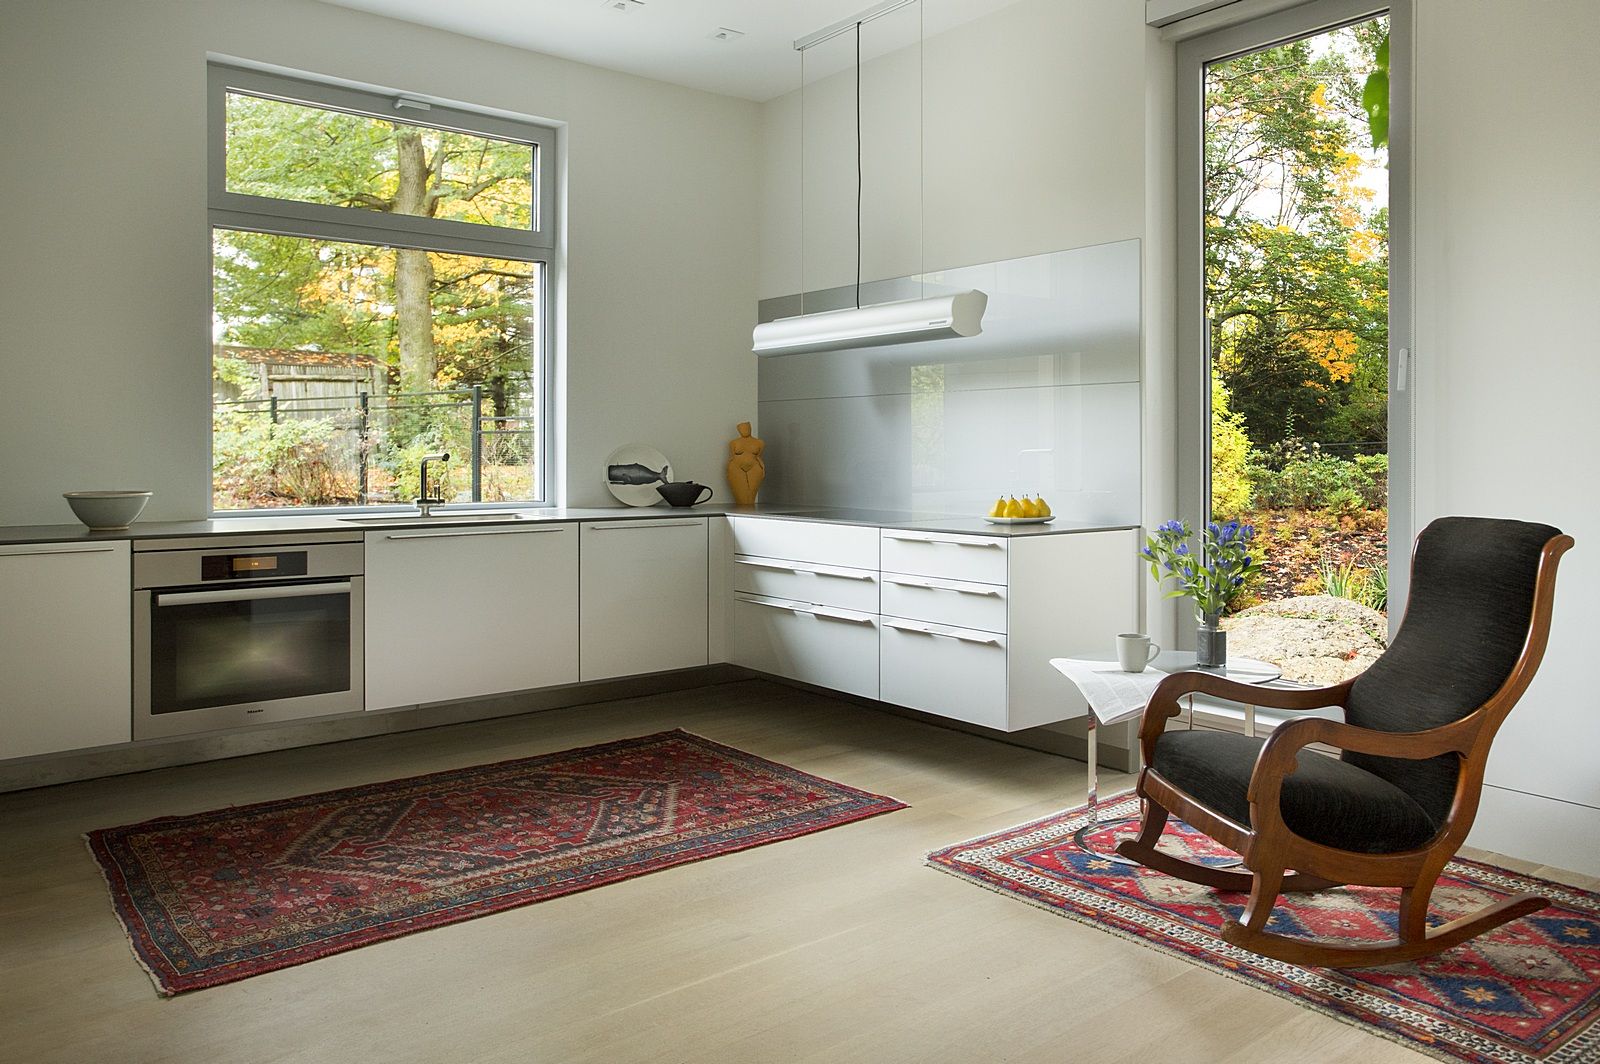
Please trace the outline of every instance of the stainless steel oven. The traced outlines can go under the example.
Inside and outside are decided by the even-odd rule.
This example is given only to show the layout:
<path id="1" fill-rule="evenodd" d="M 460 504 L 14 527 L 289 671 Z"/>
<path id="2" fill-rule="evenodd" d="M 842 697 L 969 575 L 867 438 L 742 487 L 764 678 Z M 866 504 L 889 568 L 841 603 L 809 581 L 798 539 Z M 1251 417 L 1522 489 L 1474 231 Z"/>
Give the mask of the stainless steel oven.
<path id="1" fill-rule="evenodd" d="M 364 548 L 359 532 L 277 536 L 136 541 L 133 560 L 135 658 L 134 739 L 145 739 L 364 710 L 363 586 Z"/>

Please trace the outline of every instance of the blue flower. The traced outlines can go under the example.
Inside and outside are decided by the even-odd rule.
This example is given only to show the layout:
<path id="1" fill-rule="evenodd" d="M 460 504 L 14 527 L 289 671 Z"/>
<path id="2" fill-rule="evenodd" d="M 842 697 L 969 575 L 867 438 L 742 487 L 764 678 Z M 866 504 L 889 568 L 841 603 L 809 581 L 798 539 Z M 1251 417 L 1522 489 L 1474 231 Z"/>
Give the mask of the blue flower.
<path id="1" fill-rule="evenodd" d="M 1175 553 L 1181 556 L 1185 556 L 1189 555 L 1190 551 L 1188 544 L 1186 542 L 1178 544 L 1175 550 Z"/>
<path id="2" fill-rule="evenodd" d="M 1154 559 L 1154 554 L 1150 547 L 1146 546 L 1141 552 L 1142 556 L 1148 559 Z"/>
<path id="3" fill-rule="evenodd" d="M 1244 578 L 1241 576 L 1236 576 L 1232 578 L 1232 585 L 1236 587 L 1241 586 L 1244 582 Z"/>

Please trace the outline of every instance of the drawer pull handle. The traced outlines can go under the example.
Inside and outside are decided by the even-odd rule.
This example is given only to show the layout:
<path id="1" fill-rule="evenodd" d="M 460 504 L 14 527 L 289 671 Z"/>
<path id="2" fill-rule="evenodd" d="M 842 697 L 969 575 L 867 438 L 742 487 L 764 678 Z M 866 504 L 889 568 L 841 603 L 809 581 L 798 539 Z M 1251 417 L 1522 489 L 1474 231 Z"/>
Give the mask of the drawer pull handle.
<path id="1" fill-rule="evenodd" d="M 406 533 L 393 533 L 386 536 L 387 540 L 408 540 L 442 538 L 456 538 L 499 535 L 526 535 L 549 532 L 561 532 L 566 530 L 565 526 L 557 525 L 539 528 L 479 529 L 468 530 Z"/>
<path id="2" fill-rule="evenodd" d="M 106 553 L 115 550 L 112 545 L 88 547 L 76 547 L 61 549 L 42 549 L 11 551 L 0 551 L 0 557 L 31 557 L 53 555 L 65 555 L 99 553 Z"/>
<path id="3" fill-rule="evenodd" d="M 885 576 L 885 582 L 897 585 L 931 590 L 951 592 L 976 596 L 998 597 L 1002 594 L 998 588 L 988 589 L 978 589 L 962 587 L 949 586 L 932 582 L 899 577 Z"/>
<path id="4" fill-rule="evenodd" d="M 622 520 L 590 524 L 590 530 L 595 532 L 606 531 L 638 529 L 680 528 L 695 528 L 700 527 L 700 519 L 684 519 L 680 520 L 649 522 Z"/>
<path id="5" fill-rule="evenodd" d="M 966 539 L 929 534 L 885 533 L 885 538 L 903 542 L 945 544 L 982 549 L 1003 549 L 1003 543 L 994 540 L 980 539 Z"/>
<path id="6" fill-rule="evenodd" d="M 871 626 L 874 622 L 872 617 L 837 612 L 813 605 L 808 608 L 801 605 L 750 597 L 741 597 L 737 601 L 800 615 L 812 616 L 816 618 L 846 623 Z"/>
<path id="7" fill-rule="evenodd" d="M 900 631 L 940 638 L 946 638 L 975 644 L 999 647 L 1000 643 L 998 639 L 993 637 L 982 637 L 971 634 L 948 631 L 944 631 L 892 621 L 886 619 L 883 623 L 887 626 Z"/>
<path id="8" fill-rule="evenodd" d="M 870 626 L 874 623 L 872 618 L 839 613 L 815 607 L 810 611 L 799 611 L 808 612 L 819 619 L 830 620 L 845 623 Z"/>
<path id="9" fill-rule="evenodd" d="M 785 563 L 773 560 L 751 556 L 740 556 L 735 559 L 737 564 L 750 567 L 790 573 L 815 575 L 860 581 L 870 581 L 874 579 L 874 573 L 827 566 L 797 563 Z"/>

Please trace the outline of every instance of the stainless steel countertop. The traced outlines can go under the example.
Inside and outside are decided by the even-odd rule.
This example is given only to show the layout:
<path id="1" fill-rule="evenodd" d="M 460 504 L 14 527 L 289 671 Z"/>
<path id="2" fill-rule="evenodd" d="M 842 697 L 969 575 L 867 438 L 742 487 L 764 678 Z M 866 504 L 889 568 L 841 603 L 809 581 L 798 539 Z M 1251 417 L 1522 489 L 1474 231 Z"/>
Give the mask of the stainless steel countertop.
<path id="1" fill-rule="evenodd" d="M 977 517 L 889 510 L 866 510 L 817 507 L 742 507 L 709 503 L 697 507 L 679 508 L 665 506 L 633 507 L 507 509 L 505 521 L 481 520 L 452 525 L 446 517 L 424 519 L 398 514 L 393 521 L 346 521 L 337 514 L 267 514 L 178 522 L 137 522 L 127 530 L 94 533 L 79 524 L 0 526 L 0 546 L 58 542 L 116 541 L 220 535 L 269 537 L 276 534 L 430 527 L 491 527 L 499 524 L 626 520 L 657 520 L 722 515 L 856 525 L 904 530 L 969 534 L 1011 538 L 1134 528 L 1130 525 L 1075 522 L 1058 519 L 1048 524 L 992 525 Z"/>

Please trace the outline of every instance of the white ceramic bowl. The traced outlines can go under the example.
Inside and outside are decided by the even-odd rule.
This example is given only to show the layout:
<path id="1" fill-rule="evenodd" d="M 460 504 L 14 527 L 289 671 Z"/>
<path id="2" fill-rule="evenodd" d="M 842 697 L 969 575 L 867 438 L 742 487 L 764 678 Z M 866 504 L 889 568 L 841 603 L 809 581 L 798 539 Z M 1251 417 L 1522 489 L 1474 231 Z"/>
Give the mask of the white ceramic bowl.
<path id="1" fill-rule="evenodd" d="M 93 531 L 110 531 L 126 529 L 138 518 L 153 495 L 152 491 L 81 491 L 64 493 L 64 497 L 80 521 Z"/>

